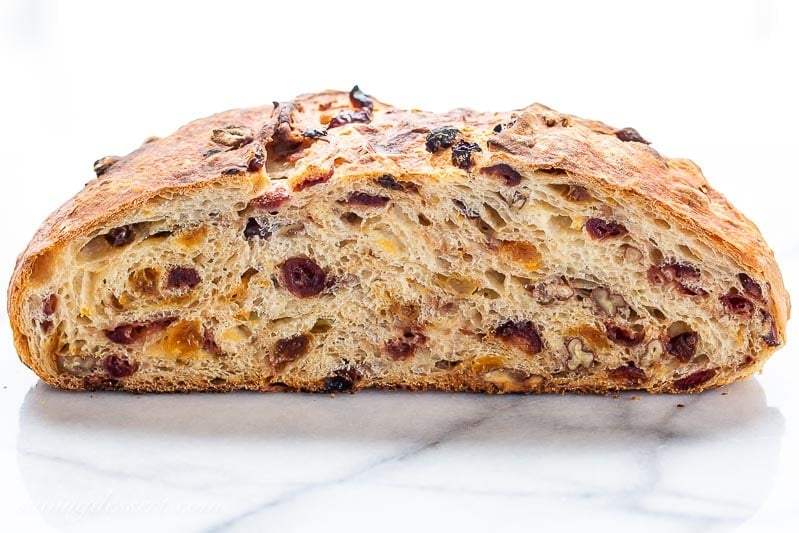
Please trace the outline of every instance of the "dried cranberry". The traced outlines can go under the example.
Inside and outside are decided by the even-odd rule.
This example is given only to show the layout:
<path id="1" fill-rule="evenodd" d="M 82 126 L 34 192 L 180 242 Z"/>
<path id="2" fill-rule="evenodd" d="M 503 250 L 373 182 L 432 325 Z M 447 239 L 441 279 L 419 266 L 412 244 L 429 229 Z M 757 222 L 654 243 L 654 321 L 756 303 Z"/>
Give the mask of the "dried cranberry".
<path id="1" fill-rule="evenodd" d="M 294 257 L 286 260 L 281 266 L 282 277 L 287 290 L 296 296 L 303 298 L 318 295 L 325 288 L 326 278 L 326 274 L 316 263 L 309 259 L 301 257 Z"/>
<path id="2" fill-rule="evenodd" d="M 103 361 L 103 367 L 111 378 L 118 379 L 130 376 L 138 369 L 138 364 L 134 361 L 130 361 L 126 358 L 115 355 L 108 355 Z"/>
<path id="3" fill-rule="evenodd" d="M 628 231 L 623 225 L 613 221 L 607 221 L 597 218 L 590 218 L 585 225 L 586 230 L 591 238 L 598 240 L 602 240 L 626 234 Z"/>
<path id="4" fill-rule="evenodd" d="M 106 337 L 114 343 L 127 345 L 132 344 L 143 338 L 147 331 L 147 329 L 144 325 L 138 324 L 122 324 L 111 330 L 106 330 L 105 333 Z"/>
<path id="5" fill-rule="evenodd" d="M 520 174 L 508 164 L 500 163 L 492 166 L 481 168 L 480 172 L 488 175 L 502 178 L 507 186 L 518 186 L 521 182 L 522 178 Z"/>
<path id="6" fill-rule="evenodd" d="M 641 136 L 639 132 L 633 128 L 628 127 L 620 129 L 614 132 L 617 138 L 625 142 L 637 142 L 645 144 L 651 144 Z"/>
<path id="7" fill-rule="evenodd" d="M 686 284 L 682 282 L 675 282 L 675 286 L 680 293 L 685 295 L 694 296 L 705 296 L 709 293 L 702 288 L 697 286 L 691 286 Z"/>
<path id="8" fill-rule="evenodd" d="M 319 184 L 326 183 L 332 176 L 335 171 L 331 168 L 327 173 L 309 177 L 297 184 L 293 186 L 294 191 L 300 191 L 312 186 Z"/>
<path id="9" fill-rule="evenodd" d="M 452 161 L 453 165 L 464 170 L 468 170 L 473 164 L 471 152 L 482 152 L 482 150 L 478 144 L 461 140 L 452 148 Z"/>
<path id="10" fill-rule="evenodd" d="M 350 192 L 344 200 L 339 201 L 348 205 L 357 205 L 367 207 L 383 207 L 389 202 L 389 198 L 384 196 L 373 195 L 363 192 L 358 191 L 356 192 Z"/>
<path id="11" fill-rule="evenodd" d="M 647 278 L 650 283 L 654 285 L 662 285 L 667 281 L 663 273 L 659 267 L 652 265 L 647 271 Z"/>
<path id="12" fill-rule="evenodd" d="M 197 286 L 202 280 L 202 279 L 196 269 L 189 267 L 176 267 L 169 271 L 167 282 L 167 287 L 171 289 L 177 289 L 186 287 L 193 288 Z"/>
<path id="13" fill-rule="evenodd" d="M 272 233 L 269 227 L 263 226 L 254 218 L 249 218 L 244 231 L 244 235 L 247 239 L 258 236 L 261 239 L 266 239 L 271 236 Z"/>
<path id="14" fill-rule="evenodd" d="M 720 300 L 728 313 L 740 316 L 747 319 L 751 318 L 754 312 L 755 306 L 750 300 L 743 296 L 732 292 L 729 293 L 721 297 Z"/>
<path id="15" fill-rule="evenodd" d="M 645 371 L 639 368 L 633 363 L 633 362 L 629 362 L 624 365 L 610 371 L 609 375 L 613 380 L 623 381 L 626 386 L 634 386 L 645 380 L 647 377 Z"/>
<path id="16" fill-rule="evenodd" d="M 696 372 L 678 380 L 673 383 L 673 388 L 678 391 L 686 391 L 697 387 L 704 384 L 713 378 L 716 374 L 716 369 L 709 369 Z"/>
<path id="17" fill-rule="evenodd" d="M 254 208 L 270 211 L 274 211 L 284 203 L 290 196 L 288 191 L 283 188 L 276 188 L 251 200 L 249 205 Z"/>
<path id="18" fill-rule="evenodd" d="M 385 346 L 390 357 L 395 360 L 406 360 L 410 358 L 414 355 L 416 349 L 415 345 L 401 338 L 393 339 L 387 342 Z"/>
<path id="19" fill-rule="evenodd" d="M 354 385 L 352 381 L 343 376 L 336 375 L 325 379 L 323 383 L 325 392 L 333 393 L 350 391 Z"/>
<path id="20" fill-rule="evenodd" d="M 252 172 L 256 172 L 262 169 L 264 165 L 265 161 L 265 156 L 263 148 L 260 146 L 258 146 L 249 160 L 247 165 L 248 171 Z"/>
<path id="21" fill-rule="evenodd" d="M 644 331 L 637 331 L 626 327 L 613 324 L 606 324 L 606 336 L 615 343 L 624 346 L 631 347 L 640 344 L 644 337 Z"/>
<path id="22" fill-rule="evenodd" d="M 699 338 L 698 332 L 686 332 L 670 338 L 665 344 L 666 351 L 678 359 L 683 362 L 687 362 L 691 360 L 695 354 Z"/>
<path id="23" fill-rule="evenodd" d="M 679 280 L 699 280 L 701 276 L 701 271 L 695 266 L 678 263 L 668 263 L 661 266 L 660 269 L 666 279 L 670 281 Z"/>
<path id="24" fill-rule="evenodd" d="M 116 247 L 120 247 L 131 243 L 135 237 L 135 232 L 132 225 L 126 225 L 111 229 L 104 237 L 110 246 Z"/>
<path id="25" fill-rule="evenodd" d="M 271 359 L 274 366 L 278 368 L 296 360 L 302 356 L 307 352 L 309 345 L 309 337 L 305 334 L 301 334 L 278 340 L 275 345 Z"/>
<path id="26" fill-rule="evenodd" d="M 745 293 L 755 299 L 761 301 L 763 300 L 763 295 L 761 286 L 745 273 L 741 273 L 737 275 Z"/>
<path id="27" fill-rule="evenodd" d="M 459 130 L 450 126 L 444 126 L 431 130 L 426 139 L 425 147 L 428 152 L 435 153 L 443 149 L 449 148 L 454 144 L 456 139 L 460 134 Z"/>
<path id="28" fill-rule="evenodd" d="M 57 307 L 58 299 L 56 294 L 51 294 L 43 300 L 42 311 L 45 316 L 49 316 L 54 314 Z"/>
<path id="29" fill-rule="evenodd" d="M 310 139 L 317 139 L 328 135 L 327 130 L 310 129 L 302 132 L 302 137 Z"/>
<path id="30" fill-rule="evenodd" d="M 361 91 L 357 84 L 355 85 L 349 93 L 349 97 L 351 102 L 354 107 L 366 109 L 371 111 L 374 106 L 372 99 L 367 95 Z"/>
<path id="31" fill-rule="evenodd" d="M 214 334 L 212 330 L 204 327 L 203 336 L 203 349 L 213 355 L 219 356 L 224 354 L 222 350 L 215 340 Z"/>
<path id="32" fill-rule="evenodd" d="M 531 321 L 508 321 L 497 327 L 494 332 L 495 336 L 507 342 L 514 344 L 532 354 L 536 354 L 542 351 L 543 347 L 543 343 L 535 326 Z"/>
<path id="33" fill-rule="evenodd" d="M 352 123 L 367 123 L 371 121 L 371 114 L 369 110 L 362 111 L 346 111 L 341 113 L 332 119 L 327 126 L 328 130 L 333 128 Z"/>

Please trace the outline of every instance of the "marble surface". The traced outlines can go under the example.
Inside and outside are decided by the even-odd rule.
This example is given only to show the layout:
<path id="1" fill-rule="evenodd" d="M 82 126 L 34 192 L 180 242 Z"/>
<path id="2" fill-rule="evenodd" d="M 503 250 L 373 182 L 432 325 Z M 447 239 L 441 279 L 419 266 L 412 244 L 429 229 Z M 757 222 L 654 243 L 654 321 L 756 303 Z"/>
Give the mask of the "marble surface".
<path id="1" fill-rule="evenodd" d="M 17 360 L 7 325 L 0 324 L 0 532 L 172 532 L 309 531 L 389 532 L 436 531 L 793 532 L 799 507 L 799 347 L 795 321 L 788 327 L 789 342 L 755 379 L 695 396 L 484 396 L 467 394 L 370 392 L 353 395 L 254 394 L 145 396 L 59 392 L 43 384 Z M 403 2 L 388 24 L 375 24 L 374 2 L 326 2 L 299 27 L 293 3 L 193 3 L 190 12 L 182 3 L 142 0 L 134 3 L 9 0 L 0 3 L 0 115 L 5 126 L 0 127 L 0 282 L 9 279 L 14 262 L 40 221 L 91 178 L 91 162 L 105 154 L 126 153 L 151 134 L 164 135 L 191 118 L 228 108 L 253 105 L 327 87 L 347 88 L 355 82 L 387 102 L 438 110 L 462 105 L 485 109 L 512 109 L 535 101 L 620 126 L 635 126 L 661 153 L 696 159 L 713 185 L 758 224 L 777 256 L 789 288 L 799 295 L 799 240 L 795 218 L 799 110 L 794 66 L 799 45 L 799 4 L 790 0 L 710 2 L 550 2 L 538 4 L 496 0 L 476 12 L 433 2 Z M 252 64 L 276 58 L 269 48 L 287 42 L 291 57 L 258 70 Z M 476 47 L 454 40 L 455 30 L 485 37 Z M 557 53 L 528 53 L 543 43 L 557 43 Z M 455 50 L 457 61 L 434 53 Z M 525 20 L 535 35 L 517 28 Z"/>

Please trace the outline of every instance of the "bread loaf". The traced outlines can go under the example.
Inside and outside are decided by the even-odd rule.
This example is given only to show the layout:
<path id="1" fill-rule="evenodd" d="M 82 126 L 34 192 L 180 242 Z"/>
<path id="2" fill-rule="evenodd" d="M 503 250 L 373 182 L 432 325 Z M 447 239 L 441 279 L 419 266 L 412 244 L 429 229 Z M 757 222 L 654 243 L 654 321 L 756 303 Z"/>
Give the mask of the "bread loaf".
<path id="1" fill-rule="evenodd" d="M 106 157 L 95 163 L 96 178 L 48 218 L 19 259 L 10 285 L 8 304 L 16 346 L 22 360 L 49 384 L 70 389 L 115 389 L 139 392 L 259 390 L 346 391 L 369 387 L 514 392 L 645 390 L 653 392 L 693 392 L 743 379 L 760 370 L 767 357 L 783 344 L 790 303 L 774 257 L 755 226 L 709 185 L 693 162 L 663 157 L 636 131 L 562 114 L 537 104 L 515 112 L 484 113 L 461 109 L 442 114 L 393 108 L 355 89 L 350 92 L 323 92 L 259 108 L 230 111 L 192 122 L 166 138 L 150 140 L 126 157 Z"/>

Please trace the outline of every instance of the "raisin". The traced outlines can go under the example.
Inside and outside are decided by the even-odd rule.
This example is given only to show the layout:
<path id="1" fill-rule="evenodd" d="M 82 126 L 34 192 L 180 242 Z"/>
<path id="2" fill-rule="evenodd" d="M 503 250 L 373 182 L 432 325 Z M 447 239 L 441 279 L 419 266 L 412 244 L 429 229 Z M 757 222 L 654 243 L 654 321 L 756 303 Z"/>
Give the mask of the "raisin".
<path id="1" fill-rule="evenodd" d="M 310 139 L 318 139 L 324 137 L 328 134 L 326 130 L 310 129 L 302 131 L 302 137 Z"/>
<path id="2" fill-rule="evenodd" d="M 268 211 L 274 211 L 284 203 L 290 196 L 288 191 L 283 188 L 276 188 L 251 200 L 249 205 L 252 207 Z"/>
<path id="3" fill-rule="evenodd" d="M 705 296 L 709 293 L 701 287 L 687 285 L 681 282 L 676 282 L 675 286 L 680 293 L 685 295 L 694 296 Z"/>
<path id="4" fill-rule="evenodd" d="M 318 295 L 325 288 L 326 274 L 316 263 L 309 259 L 301 257 L 294 257 L 286 260 L 281 266 L 281 270 L 284 284 L 289 292 L 298 297 L 304 298 Z"/>
<path id="5" fill-rule="evenodd" d="M 213 129 L 211 135 L 212 142 L 234 149 L 241 147 L 252 142 L 254 138 L 252 130 L 243 126 L 227 126 L 223 128 Z"/>
<path id="6" fill-rule="evenodd" d="M 615 343 L 623 346 L 632 347 L 641 343 L 644 338 L 644 331 L 637 331 L 626 327 L 613 324 L 606 324 L 606 336 Z"/>
<path id="7" fill-rule="evenodd" d="M 42 305 L 42 311 L 45 316 L 49 316 L 54 314 L 57 308 L 58 298 L 56 294 L 51 294 L 44 299 Z"/>
<path id="8" fill-rule="evenodd" d="M 369 96 L 362 92 L 358 85 L 355 85 L 349 93 L 350 102 L 353 106 L 357 108 L 366 109 L 370 111 L 373 109 L 374 105 L 373 101 Z"/>
<path id="9" fill-rule="evenodd" d="M 646 140 L 642 137 L 638 131 L 633 128 L 628 127 L 617 130 L 614 133 L 618 139 L 624 142 L 636 142 L 646 144 L 650 144 L 650 142 Z"/>
<path id="10" fill-rule="evenodd" d="M 265 156 L 263 148 L 260 146 L 258 146 L 253 153 L 251 157 L 248 162 L 247 169 L 251 172 L 256 172 L 262 169 L 264 165 L 265 161 Z"/>
<path id="11" fill-rule="evenodd" d="M 597 218 L 590 218 L 585 225 L 586 230 L 591 238 L 598 240 L 602 240 L 626 234 L 628 231 L 623 225 L 613 221 L 607 221 Z"/>
<path id="12" fill-rule="evenodd" d="M 132 225 L 125 225 L 110 230 L 104 237 L 108 244 L 114 247 L 120 247 L 131 243 L 135 237 L 135 232 Z"/>
<path id="13" fill-rule="evenodd" d="M 516 186 L 520 184 L 522 179 L 520 174 L 508 164 L 502 163 L 483 168 L 479 171 L 485 174 L 502 178 L 507 186 Z"/>
<path id="14" fill-rule="evenodd" d="M 729 293 L 721 297 L 720 300 L 728 313 L 740 316 L 747 319 L 751 318 L 753 314 L 755 306 L 750 300 L 743 296 L 732 292 Z"/>
<path id="15" fill-rule="evenodd" d="M 428 152 L 435 153 L 443 149 L 449 148 L 454 144 L 456 139 L 460 134 L 459 130 L 450 126 L 444 126 L 431 130 L 426 139 L 425 147 Z"/>
<path id="16" fill-rule="evenodd" d="M 110 377 L 114 379 L 118 379 L 130 376 L 138 369 L 138 365 L 135 361 L 131 361 L 124 357 L 115 355 L 108 355 L 103 361 L 103 367 Z"/>
<path id="17" fill-rule="evenodd" d="M 100 375 L 89 375 L 84 377 L 83 384 L 84 389 L 92 391 L 95 390 L 105 390 L 115 388 L 116 380 Z"/>
<path id="18" fill-rule="evenodd" d="M 296 360 L 302 356 L 307 352 L 309 345 L 309 337 L 305 334 L 301 334 L 278 340 L 275 345 L 270 359 L 274 367 L 278 369 Z"/>
<path id="19" fill-rule="evenodd" d="M 761 286 L 745 273 L 738 274 L 738 278 L 743 288 L 745 293 L 749 296 L 757 300 L 762 301 L 763 299 L 763 295 Z"/>
<path id="20" fill-rule="evenodd" d="M 336 375 L 325 379 L 323 383 L 324 391 L 330 393 L 350 391 L 353 387 L 353 381 L 343 376 Z"/>
<path id="21" fill-rule="evenodd" d="M 661 285 L 665 284 L 666 280 L 665 276 L 659 267 L 652 265 L 647 271 L 646 275 L 649 282 L 654 285 Z"/>
<path id="22" fill-rule="evenodd" d="M 515 345 L 532 354 L 536 354 L 542 351 L 543 344 L 537 329 L 531 321 L 508 321 L 497 327 L 494 332 L 495 336 L 505 341 Z"/>
<path id="23" fill-rule="evenodd" d="M 645 371 L 639 368 L 632 362 L 629 362 L 624 365 L 614 369 L 609 372 L 609 376 L 614 380 L 623 381 L 626 386 L 634 386 L 645 380 L 647 377 Z"/>
<path id="24" fill-rule="evenodd" d="M 496 125 L 492 128 L 492 129 L 494 133 L 500 133 L 503 129 L 503 125 L 504 124 L 500 123 Z"/>
<path id="25" fill-rule="evenodd" d="M 363 111 L 345 111 L 334 117 L 327 126 L 327 130 L 352 123 L 369 123 L 371 120 L 371 114 L 368 109 Z"/>
<path id="26" fill-rule="evenodd" d="M 229 176 L 238 175 L 243 173 L 247 170 L 247 166 L 239 165 L 238 166 L 232 167 L 227 168 L 222 171 L 222 175 Z"/>
<path id="27" fill-rule="evenodd" d="M 340 203 L 344 203 L 348 205 L 357 205 L 367 207 L 383 207 L 389 202 L 389 198 L 384 196 L 373 195 L 363 192 L 358 191 L 356 192 L 350 192 L 344 200 L 339 200 Z"/>
<path id="28" fill-rule="evenodd" d="M 244 230 L 244 234 L 245 238 L 249 239 L 256 236 L 261 239 L 265 239 L 269 238 L 272 234 L 269 228 L 258 223 L 258 221 L 254 218 L 249 218 L 246 225 Z"/>
<path id="29" fill-rule="evenodd" d="M 697 332 L 685 332 L 669 339 L 665 344 L 666 351 L 678 359 L 683 362 L 689 362 L 695 354 L 699 336 Z"/>
<path id="30" fill-rule="evenodd" d="M 453 165 L 464 170 L 468 170 L 473 164 L 471 152 L 482 152 L 482 150 L 477 143 L 468 142 L 461 140 L 452 148 L 452 161 Z"/>
<path id="31" fill-rule="evenodd" d="M 686 391 L 697 387 L 704 384 L 713 378 L 717 372 L 716 369 L 709 369 L 705 370 L 699 371 L 677 380 L 672 384 L 674 390 L 681 391 Z"/>
<path id="32" fill-rule="evenodd" d="M 761 337 L 767 346 L 774 347 L 779 346 L 781 343 L 773 316 L 768 312 L 761 310 L 761 316 L 764 323 L 768 324 L 768 331 Z"/>
<path id="33" fill-rule="evenodd" d="M 395 179 L 395 177 L 389 174 L 384 174 L 376 179 L 375 182 L 379 185 L 385 188 L 392 190 L 400 191 L 404 189 L 403 185 Z"/>
<path id="34" fill-rule="evenodd" d="M 96 177 L 99 177 L 107 172 L 114 164 L 118 162 L 122 158 L 115 156 L 106 156 L 94 162 L 93 169 L 95 171 Z"/>
<path id="35" fill-rule="evenodd" d="M 167 282 L 167 287 L 171 289 L 177 289 L 185 287 L 192 288 L 196 287 L 202 280 L 202 279 L 196 269 L 188 267 L 176 267 L 169 271 Z"/>

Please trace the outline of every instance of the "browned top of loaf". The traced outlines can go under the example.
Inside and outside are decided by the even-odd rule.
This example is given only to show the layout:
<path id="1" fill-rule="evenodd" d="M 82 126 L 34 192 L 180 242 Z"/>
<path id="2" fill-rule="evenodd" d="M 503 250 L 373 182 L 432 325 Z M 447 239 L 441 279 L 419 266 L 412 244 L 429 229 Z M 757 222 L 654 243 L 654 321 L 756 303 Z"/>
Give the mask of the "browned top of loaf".
<path id="1" fill-rule="evenodd" d="M 345 92 L 329 91 L 297 97 L 295 101 L 254 108 L 228 111 L 189 123 L 166 138 L 151 140 L 119 160 L 56 211 L 42 225 L 19 260 L 9 290 L 9 309 L 13 316 L 16 298 L 27 282 L 39 255 L 58 249 L 71 238 L 121 219 L 126 212 L 157 196 L 172 192 L 259 179 L 267 183 L 270 175 L 287 174 L 283 166 L 275 164 L 276 158 L 296 163 L 288 182 L 298 189 L 303 180 L 333 172 L 332 181 L 366 173 L 412 173 L 436 179 L 467 178 L 467 171 L 454 168 L 446 153 L 431 153 L 424 149 L 427 135 L 435 127 L 452 126 L 462 131 L 463 137 L 482 146 L 475 167 L 505 162 L 525 173 L 539 168 L 564 170 L 574 184 L 585 184 L 645 206 L 667 221 L 677 222 L 703 240 L 729 254 L 748 267 L 751 273 L 771 284 L 772 315 L 782 336 L 791 306 L 773 255 L 756 226 L 708 184 L 698 167 L 689 160 L 665 158 L 646 143 L 622 140 L 626 135 L 602 123 L 562 114 L 537 103 L 516 112 L 484 113 L 460 108 L 443 114 L 398 109 L 371 98 L 371 114 Z M 212 141 L 212 130 L 238 125 L 251 131 L 254 139 L 239 146 L 224 146 Z M 302 132 L 325 131 L 331 120 L 342 114 L 369 114 L 368 120 L 331 128 L 321 140 L 304 137 Z M 266 167 L 257 169 L 257 154 L 265 149 Z M 493 127 L 514 120 L 513 124 L 496 134 Z"/>

